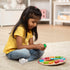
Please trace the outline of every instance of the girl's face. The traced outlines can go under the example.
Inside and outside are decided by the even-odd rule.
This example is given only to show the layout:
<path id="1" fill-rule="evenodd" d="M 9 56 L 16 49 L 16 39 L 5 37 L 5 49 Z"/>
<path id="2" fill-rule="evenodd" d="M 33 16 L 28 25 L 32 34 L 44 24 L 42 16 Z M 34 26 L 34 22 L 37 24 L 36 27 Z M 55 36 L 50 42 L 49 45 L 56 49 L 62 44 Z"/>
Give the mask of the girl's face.
<path id="1" fill-rule="evenodd" d="M 40 19 L 34 19 L 30 18 L 28 21 L 28 29 L 32 29 L 37 26 L 37 24 L 39 20 Z"/>

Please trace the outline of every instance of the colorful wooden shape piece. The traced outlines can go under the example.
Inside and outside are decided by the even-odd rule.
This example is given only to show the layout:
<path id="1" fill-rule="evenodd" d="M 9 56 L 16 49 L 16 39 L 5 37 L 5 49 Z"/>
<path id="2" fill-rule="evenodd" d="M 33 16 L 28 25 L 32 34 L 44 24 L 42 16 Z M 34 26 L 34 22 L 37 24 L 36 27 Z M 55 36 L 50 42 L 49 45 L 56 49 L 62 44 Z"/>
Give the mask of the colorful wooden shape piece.
<path id="1" fill-rule="evenodd" d="M 54 56 L 50 56 L 50 58 L 56 58 Z"/>
<path id="2" fill-rule="evenodd" d="M 57 64 L 58 62 L 59 64 L 59 60 L 58 60 L 53 61 Z"/>
<path id="3" fill-rule="evenodd" d="M 53 64 L 55 62 L 51 61 L 50 60 L 49 64 Z"/>
<path id="4" fill-rule="evenodd" d="M 40 60 L 38 61 L 40 62 L 44 62 L 44 60 L 42 59 Z"/>
<path id="5" fill-rule="evenodd" d="M 45 64 L 49 64 L 49 61 L 44 61 L 46 62 L 42 62 Z"/>
<path id="6" fill-rule="evenodd" d="M 60 62 L 64 62 L 64 60 L 62 59 L 60 59 Z"/>
<path id="7" fill-rule="evenodd" d="M 49 58 L 52 60 L 54 60 L 54 58 Z"/>
<path id="8" fill-rule="evenodd" d="M 50 57 L 45 57 L 45 59 L 48 59 Z"/>
<path id="9" fill-rule="evenodd" d="M 61 59 L 65 60 L 67 59 L 63 58 Z"/>

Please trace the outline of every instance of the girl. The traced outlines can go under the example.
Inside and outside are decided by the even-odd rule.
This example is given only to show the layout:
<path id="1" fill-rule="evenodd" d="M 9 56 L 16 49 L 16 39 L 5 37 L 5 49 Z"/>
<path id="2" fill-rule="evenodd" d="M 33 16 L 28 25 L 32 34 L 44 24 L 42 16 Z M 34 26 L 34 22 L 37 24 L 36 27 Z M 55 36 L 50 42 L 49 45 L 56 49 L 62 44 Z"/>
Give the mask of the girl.
<path id="1" fill-rule="evenodd" d="M 14 60 L 19 60 L 20 63 L 24 64 L 26 62 L 32 61 L 39 58 L 43 55 L 43 52 L 45 49 L 43 45 L 44 44 L 33 44 L 33 35 L 35 35 L 35 41 L 38 39 L 37 26 L 38 21 L 41 19 L 41 13 L 39 9 L 33 6 L 30 6 L 26 8 L 22 14 L 20 19 L 16 25 L 15 26 L 10 35 L 7 43 L 4 49 L 4 52 L 9 59 Z"/>

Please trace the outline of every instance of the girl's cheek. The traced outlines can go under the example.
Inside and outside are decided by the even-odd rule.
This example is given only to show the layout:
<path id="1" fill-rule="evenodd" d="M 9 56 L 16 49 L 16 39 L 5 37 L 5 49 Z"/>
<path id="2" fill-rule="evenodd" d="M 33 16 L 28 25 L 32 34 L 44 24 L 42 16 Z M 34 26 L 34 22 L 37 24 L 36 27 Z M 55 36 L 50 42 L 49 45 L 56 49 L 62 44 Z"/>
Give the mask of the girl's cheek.
<path id="1" fill-rule="evenodd" d="M 37 24 L 35 22 L 34 26 L 35 28 Z"/>

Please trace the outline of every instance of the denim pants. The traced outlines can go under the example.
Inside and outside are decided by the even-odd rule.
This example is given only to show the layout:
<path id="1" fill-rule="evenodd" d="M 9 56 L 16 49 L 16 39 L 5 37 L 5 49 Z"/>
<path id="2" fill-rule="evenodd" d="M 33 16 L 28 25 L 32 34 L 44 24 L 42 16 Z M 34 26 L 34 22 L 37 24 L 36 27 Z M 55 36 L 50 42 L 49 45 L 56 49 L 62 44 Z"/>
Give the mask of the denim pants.
<path id="1" fill-rule="evenodd" d="M 32 61 L 37 59 L 41 57 L 43 55 L 44 51 L 31 49 L 30 50 L 26 49 L 18 49 L 20 50 L 16 50 L 11 52 L 5 55 L 10 59 L 13 60 L 17 60 L 23 58 L 28 59 L 28 61 Z"/>

